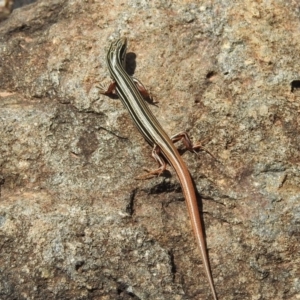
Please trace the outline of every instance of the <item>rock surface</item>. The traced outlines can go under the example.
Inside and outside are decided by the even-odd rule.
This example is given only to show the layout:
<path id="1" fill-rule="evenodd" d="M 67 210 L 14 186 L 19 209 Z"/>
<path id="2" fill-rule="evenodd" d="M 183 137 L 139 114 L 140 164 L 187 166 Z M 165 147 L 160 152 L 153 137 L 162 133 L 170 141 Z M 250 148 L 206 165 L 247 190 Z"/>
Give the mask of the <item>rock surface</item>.
<path id="1" fill-rule="evenodd" d="M 300 110 L 300 8 L 296 1 L 197 1 L 86 1 L 44 0 L 15 10 L 7 21 L 0 23 L 0 234 L 0 299 L 212 299 L 200 256 L 193 237 L 185 204 L 177 178 L 170 167 L 171 175 L 144 181 L 134 180 L 147 168 L 154 168 L 151 150 L 135 128 L 121 102 L 100 95 L 97 87 L 108 74 L 105 62 L 106 51 L 111 41 L 120 36 L 127 36 L 129 40 L 128 68 L 150 89 L 158 105 L 151 108 L 169 135 L 186 129 L 195 141 L 206 140 L 205 147 L 216 159 L 204 152 L 184 154 L 199 195 L 212 271 L 219 299 L 300 299 L 300 173 L 299 136 Z"/>

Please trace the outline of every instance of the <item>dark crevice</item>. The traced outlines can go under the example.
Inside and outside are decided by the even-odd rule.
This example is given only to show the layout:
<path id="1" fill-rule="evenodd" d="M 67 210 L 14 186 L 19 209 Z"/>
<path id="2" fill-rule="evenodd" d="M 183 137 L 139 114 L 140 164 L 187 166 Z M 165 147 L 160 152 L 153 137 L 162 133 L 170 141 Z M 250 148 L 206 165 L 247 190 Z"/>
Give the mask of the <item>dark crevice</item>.
<path id="1" fill-rule="evenodd" d="M 214 71 L 209 71 L 206 76 L 207 79 L 209 79 L 216 75 L 217 73 Z"/>
<path id="2" fill-rule="evenodd" d="M 138 189 L 134 189 L 130 194 L 129 202 L 126 208 L 126 211 L 131 217 L 134 213 L 134 201 L 137 190 Z"/>
<path id="3" fill-rule="evenodd" d="M 300 80 L 294 80 L 290 83 L 291 87 L 291 92 L 293 93 L 295 89 L 300 89 Z"/>

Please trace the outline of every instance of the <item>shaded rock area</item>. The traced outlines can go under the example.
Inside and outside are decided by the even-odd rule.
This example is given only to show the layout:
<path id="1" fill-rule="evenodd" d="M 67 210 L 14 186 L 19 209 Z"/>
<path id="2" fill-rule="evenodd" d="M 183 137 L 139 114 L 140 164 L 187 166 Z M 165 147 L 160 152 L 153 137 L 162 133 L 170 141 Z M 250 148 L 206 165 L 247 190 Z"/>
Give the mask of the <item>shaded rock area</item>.
<path id="1" fill-rule="evenodd" d="M 0 22 L 8 18 L 13 9 L 19 8 L 25 5 L 27 5 L 36 1 L 37 0 L 0 0 Z"/>
<path id="2" fill-rule="evenodd" d="M 27 5 L 35 2 L 38 0 L 14 0 L 13 3 L 13 9 L 19 8 L 25 5 Z"/>
<path id="3" fill-rule="evenodd" d="M 112 40 L 125 35 L 129 40 L 128 69 L 150 89 L 157 104 L 151 108 L 164 128 L 171 135 L 186 129 L 194 141 L 203 141 L 205 147 L 216 159 L 204 152 L 184 154 L 198 192 L 200 209 L 203 219 L 212 272 L 219 299 L 300 299 L 300 154 L 299 116 L 300 108 L 300 7 L 296 1 L 137 1 L 78 1 L 53 0 L 37 2 L 14 11 L 8 19 L 0 24 L 0 299 L 212 299 L 199 251 L 196 246 L 180 185 L 172 169 L 164 176 L 144 181 L 134 179 L 144 172 L 143 168 L 154 169 L 156 165 L 151 157 L 151 149 L 139 134 L 120 101 L 100 95 L 98 87 L 108 75 L 105 60 L 106 52 Z"/>
<path id="4" fill-rule="evenodd" d="M 6 19 L 10 14 L 12 10 L 13 5 L 13 1 L 9 0 L 0 0 L 0 22 Z"/>

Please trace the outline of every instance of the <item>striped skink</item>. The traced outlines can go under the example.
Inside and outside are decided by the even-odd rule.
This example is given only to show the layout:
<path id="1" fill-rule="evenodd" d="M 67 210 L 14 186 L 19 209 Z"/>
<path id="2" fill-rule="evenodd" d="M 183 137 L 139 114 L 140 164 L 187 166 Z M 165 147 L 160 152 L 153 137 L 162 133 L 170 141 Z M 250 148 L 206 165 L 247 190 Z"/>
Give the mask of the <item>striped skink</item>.
<path id="1" fill-rule="evenodd" d="M 195 237 L 201 253 L 207 277 L 213 296 L 214 300 L 217 300 L 216 292 L 213 281 L 203 233 L 195 191 L 189 171 L 173 142 L 182 139 L 189 151 L 194 149 L 186 133 L 182 133 L 171 138 L 167 134 L 154 116 L 146 103 L 142 95 L 149 95 L 143 85 L 128 75 L 125 69 L 125 61 L 127 46 L 127 42 L 126 38 L 121 38 L 112 43 L 107 54 L 107 63 L 110 74 L 113 81 L 110 86 L 106 90 L 102 88 L 101 93 L 106 95 L 110 95 L 115 91 L 129 112 L 137 128 L 147 141 L 153 148 L 152 155 L 160 166 L 158 170 L 150 172 L 150 174 L 161 174 L 166 168 L 166 161 L 173 166 L 179 178 L 187 205 Z"/>

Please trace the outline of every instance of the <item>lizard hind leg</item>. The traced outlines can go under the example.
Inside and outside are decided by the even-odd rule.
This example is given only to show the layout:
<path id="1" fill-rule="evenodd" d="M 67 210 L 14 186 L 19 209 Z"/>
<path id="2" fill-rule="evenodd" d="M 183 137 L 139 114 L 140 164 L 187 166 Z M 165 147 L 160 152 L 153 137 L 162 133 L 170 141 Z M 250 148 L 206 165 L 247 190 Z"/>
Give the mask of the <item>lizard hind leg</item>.
<path id="1" fill-rule="evenodd" d="M 196 144 L 193 144 L 187 132 L 183 131 L 171 137 L 171 140 L 175 143 L 178 141 L 182 140 L 183 143 L 185 147 L 188 151 L 196 153 L 201 150 L 206 152 L 207 153 L 213 158 L 216 160 L 217 160 L 215 156 L 213 154 L 203 147 L 201 142 L 197 142 Z"/>
<path id="2" fill-rule="evenodd" d="M 159 165 L 159 166 L 157 169 L 153 170 L 144 169 L 147 173 L 138 177 L 136 177 L 136 179 L 143 180 L 153 178 L 153 177 L 162 175 L 166 170 L 167 165 L 165 159 L 162 157 L 160 149 L 157 145 L 154 145 L 152 152 L 152 156 L 154 159 Z"/>

